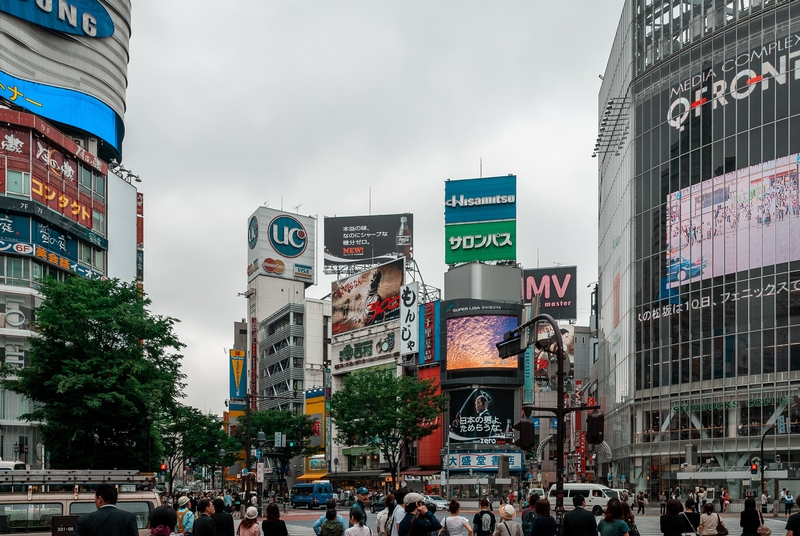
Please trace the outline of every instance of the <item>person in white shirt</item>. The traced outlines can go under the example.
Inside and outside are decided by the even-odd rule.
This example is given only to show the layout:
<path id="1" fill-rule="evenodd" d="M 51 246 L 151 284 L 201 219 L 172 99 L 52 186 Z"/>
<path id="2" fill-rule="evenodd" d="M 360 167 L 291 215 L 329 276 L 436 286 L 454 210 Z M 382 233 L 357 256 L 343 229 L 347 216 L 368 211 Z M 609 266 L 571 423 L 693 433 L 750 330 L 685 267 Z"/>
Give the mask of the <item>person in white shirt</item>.
<path id="1" fill-rule="evenodd" d="M 408 488 L 402 487 L 394 492 L 396 503 L 392 517 L 392 525 L 391 536 L 399 536 L 399 525 L 405 516 L 406 514 L 405 510 L 403 506 L 405 497 L 408 493 Z"/>
<path id="2" fill-rule="evenodd" d="M 460 503 L 453 498 L 448 505 L 448 511 L 450 512 L 450 516 L 444 518 L 442 522 L 443 530 L 447 530 L 451 536 L 463 536 L 465 532 L 469 536 L 473 536 L 473 531 L 467 519 L 460 516 Z"/>
<path id="3" fill-rule="evenodd" d="M 353 525 L 344 532 L 344 536 L 372 536 L 371 530 L 363 524 L 364 518 L 364 514 L 360 508 L 352 508 L 350 512 L 350 521 Z"/>
<path id="4" fill-rule="evenodd" d="M 393 494 L 388 494 L 384 500 L 385 508 L 377 515 L 376 526 L 376 533 L 379 536 L 390 536 L 394 524 L 393 519 L 393 515 L 395 511 L 396 504 L 395 499 Z"/>

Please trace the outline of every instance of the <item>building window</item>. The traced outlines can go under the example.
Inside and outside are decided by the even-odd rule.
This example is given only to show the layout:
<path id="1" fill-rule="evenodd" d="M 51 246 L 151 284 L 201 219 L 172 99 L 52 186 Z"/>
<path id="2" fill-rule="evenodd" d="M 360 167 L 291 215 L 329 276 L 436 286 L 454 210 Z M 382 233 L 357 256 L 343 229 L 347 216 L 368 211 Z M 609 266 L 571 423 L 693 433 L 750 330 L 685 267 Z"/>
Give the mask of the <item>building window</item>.
<path id="1" fill-rule="evenodd" d="M 105 251 L 101 250 L 94 250 L 94 261 L 93 266 L 97 269 L 101 271 L 105 272 Z"/>
<path id="2" fill-rule="evenodd" d="M 79 185 L 82 191 L 86 193 L 91 193 L 92 187 L 92 172 L 88 169 L 79 165 Z"/>
<path id="3" fill-rule="evenodd" d="M 78 261 L 88 266 L 92 266 L 92 250 L 91 246 L 85 243 L 79 241 Z"/>
<path id="4" fill-rule="evenodd" d="M 30 279 L 30 259 L 26 259 L 13 257 L 7 257 L 8 263 L 8 272 L 7 274 L 9 279 L 26 280 L 26 281 Z M 14 284 L 12 281 L 10 284 Z"/>
<path id="5" fill-rule="evenodd" d="M 98 175 L 94 175 L 94 192 L 97 197 L 104 199 L 105 197 L 106 181 L 105 177 Z"/>
<path id="6" fill-rule="evenodd" d="M 294 323 L 297 325 L 303 325 L 303 314 L 301 313 L 294 313 Z"/>
<path id="7" fill-rule="evenodd" d="M 15 197 L 21 197 L 30 198 L 30 173 L 8 170 L 6 174 L 6 190 L 8 195 Z"/>
<path id="8" fill-rule="evenodd" d="M 93 209 L 92 214 L 92 229 L 100 234 L 105 235 L 106 233 L 106 226 L 105 215 Z"/>

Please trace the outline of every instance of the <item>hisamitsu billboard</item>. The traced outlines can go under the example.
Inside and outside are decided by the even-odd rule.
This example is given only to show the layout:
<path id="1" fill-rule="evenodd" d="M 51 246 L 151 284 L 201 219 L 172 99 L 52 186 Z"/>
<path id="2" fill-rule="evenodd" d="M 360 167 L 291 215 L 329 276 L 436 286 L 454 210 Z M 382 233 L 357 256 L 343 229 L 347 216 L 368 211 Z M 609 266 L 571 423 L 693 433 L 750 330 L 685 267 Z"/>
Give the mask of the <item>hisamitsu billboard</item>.
<path id="1" fill-rule="evenodd" d="M 504 177 L 497 177 L 457 180 L 449 180 L 445 182 L 445 224 L 510 220 L 516 219 L 516 176 L 509 175 Z"/>
<path id="2" fill-rule="evenodd" d="M 573 320 L 577 318 L 577 268 L 574 266 L 536 269 L 527 269 L 523 271 L 522 284 L 523 303 L 530 303 L 535 295 L 540 297 L 540 312 L 549 315 L 558 320 Z"/>

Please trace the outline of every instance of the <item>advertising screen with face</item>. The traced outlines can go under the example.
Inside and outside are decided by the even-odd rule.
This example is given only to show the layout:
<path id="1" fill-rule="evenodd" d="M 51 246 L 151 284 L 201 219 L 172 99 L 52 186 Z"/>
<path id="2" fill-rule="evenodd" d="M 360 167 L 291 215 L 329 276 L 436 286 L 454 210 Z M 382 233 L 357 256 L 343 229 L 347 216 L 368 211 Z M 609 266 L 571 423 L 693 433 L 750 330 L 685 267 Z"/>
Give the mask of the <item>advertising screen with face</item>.
<path id="1" fill-rule="evenodd" d="M 514 329 L 518 326 L 518 317 L 501 315 L 482 315 L 448 318 L 446 322 L 447 339 L 446 346 L 446 371 L 474 369 L 517 369 L 518 361 L 516 356 L 506 359 L 501 359 L 495 344 L 502 341 L 505 333 Z"/>
<path id="2" fill-rule="evenodd" d="M 789 238 L 800 235 L 800 205 L 798 199 L 798 168 L 800 164 L 800 155 L 795 154 L 718 176 L 672 193 L 668 197 L 666 266 L 669 287 L 676 287 L 696 281 L 776 264 L 800 260 L 800 241 Z"/>
<path id="3" fill-rule="evenodd" d="M 540 324 L 536 341 L 547 340 L 552 341 L 548 347 L 541 349 L 534 347 L 533 354 L 534 365 L 535 391 L 542 392 L 555 391 L 557 383 L 557 368 L 556 353 L 557 345 L 554 332 L 549 324 Z M 564 364 L 565 378 L 565 388 L 567 392 L 573 391 L 574 363 L 575 346 L 574 337 L 574 325 L 565 325 L 559 327 L 566 356 L 566 360 Z"/>
<path id="4" fill-rule="evenodd" d="M 481 387 L 471 389 L 462 389 L 450 391 L 446 393 L 450 398 L 450 428 L 449 433 L 451 442 L 505 443 L 507 431 L 513 437 L 511 425 L 514 414 L 514 392 L 509 390 Z"/>

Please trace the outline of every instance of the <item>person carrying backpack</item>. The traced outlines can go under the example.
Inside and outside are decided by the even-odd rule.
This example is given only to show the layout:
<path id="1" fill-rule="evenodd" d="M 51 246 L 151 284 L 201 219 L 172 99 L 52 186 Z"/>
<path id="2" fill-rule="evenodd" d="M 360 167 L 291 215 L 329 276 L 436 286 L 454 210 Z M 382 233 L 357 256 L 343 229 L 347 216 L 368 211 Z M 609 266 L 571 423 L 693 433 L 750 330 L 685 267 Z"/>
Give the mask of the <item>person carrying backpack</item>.
<path id="1" fill-rule="evenodd" d="M 177 521 L 175 533 L 178 535 L 183 535 L 190 536 L 193 530 L 194 518 L 193 512 L 189 509 L 190 499 L 186 496 L 182 496 L 178 501 Z"/>
<path id="2" fill-rule="evenodd" d="M 493 513 L 489 509 L 489 502 L 486 498 L 480 500 L 480 511 L 476 513 L 473 519 L 474 532 L 475 536 L 491 536 L 494 531 L 496 523 L 496 519 Z"/>
<path id="3" fill-rule="evenodd" d="M 532 536 L 533 525 L 537 516 L 534 507 L 536 503 L 539 499 L 538 494 L 534 493 L 529 496 L 528 506 L 520 513 L 522 530 L 524 536 Z"/>
<path id="4" fill-rule="evenodd" d="M 329 508 L 326 513 L 326 520 L 320 525 L 319 530 L 320 536 L 342 536 L 345 530 L 344 525 L 343 518 L 337 514 L 337 510 Z"/>

